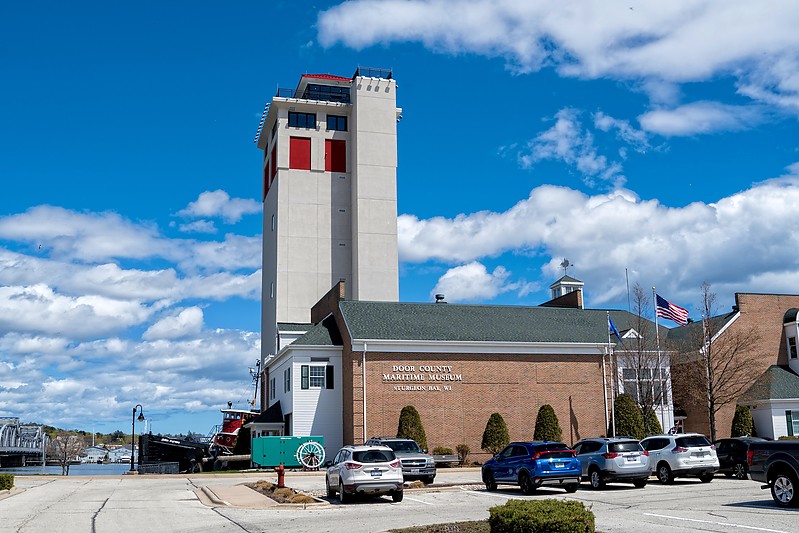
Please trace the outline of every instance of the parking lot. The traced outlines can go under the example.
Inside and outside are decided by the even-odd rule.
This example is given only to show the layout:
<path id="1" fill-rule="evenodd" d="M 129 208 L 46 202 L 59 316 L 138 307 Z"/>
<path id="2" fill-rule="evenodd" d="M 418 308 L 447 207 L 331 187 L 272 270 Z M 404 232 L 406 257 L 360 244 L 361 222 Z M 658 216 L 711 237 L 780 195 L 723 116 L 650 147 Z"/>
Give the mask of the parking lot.
<path id="1" fill-rule="evenodd" d="M 670 486 L 662 486 L 653 479 L 645 489 L 635 489 L 631 485 L 611 484 L 603 491 L 591 490 L 586 483 L 576 493 L 567 495 L 563 490 L 541 488 L 534 495 L 524 496 L 517 487 L 502 486 L 495 492 L 488 492 L 479 482 L 479 469 L 441 469 L 433 487 L 407 490 L 403 502 L 394 504 L 389 497 L 365 499 L 343 506 L 337 501 L 311 509 L 248 509 L 225 505 L 203 505 L 193 491 L 205 485 L 231 485 L 263 479 L 275 480 L 272 473 L 205 476 L 109 476 L 89 478 L 73 477 L 17 477 L 17 486 L 26 490 L 0 501 L 0 532 L 73 531 L 226 531 L 373 532 L 408 526 L 485 519 L 489 508 L 511 499 L 559 498 L 581 501 L 592 508 L 597 518 L 597 530 L 605 532 L 675 532 L 702 531 L 729 532 L 733 531 L 792 532 L 799 530 L 797 510 L 778 509 L 772 502 L 769 492 L 761 489 L 758 483 L 720 477 L 705 485 L 694 479 L 680 479 Z M 287 485 L 319 494 L 323 493 L 324 483 L 322 473 L 301 473 L 287 475 Z"/>

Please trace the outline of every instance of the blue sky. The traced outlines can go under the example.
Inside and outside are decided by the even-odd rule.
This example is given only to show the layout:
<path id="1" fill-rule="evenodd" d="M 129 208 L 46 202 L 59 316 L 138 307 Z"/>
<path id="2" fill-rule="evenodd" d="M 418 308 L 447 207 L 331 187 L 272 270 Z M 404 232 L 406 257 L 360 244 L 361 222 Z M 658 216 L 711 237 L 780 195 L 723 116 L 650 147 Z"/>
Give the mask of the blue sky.
<path id="1" fill-rule="evenodd" d="M 799 278 L 796 219 L 799 196 L 799 9 L 788 3 L 702 0 L 663 2 L 409 1 L 354 0 L 347 2 L 186 2 L 121 4 L 40 2 L 9 5 L 0 23 L 0 295 L 0 416 L 100 431 L 128 430 L 132 405 L 141 402 L 154 432 L 204 432 L 219 421 L 218 409 L 229 400 L 243 407 L 251 393 L 247 369 L 260 356 L 260 154 L 252 142 L 262 108 L 279 87 L 294 87 L 303 72 L 350 76 L 358 65 L 393 69 L 404 119 L 398 126 L 398 192 L 401 300 L 428 301 L 440 291 L 452 302 L 536 305 L 548 299 L 548 286 L 563 273 L 557 265 L 566 257 L 575 265 L 568 274 L 585 281 L 587 306 L 627 309 L 626 278 L 690 310 L 696 318 L 702 281 L 710 282 L 722 312 L 729 309 L 735 292 L 797 293 Z"/>

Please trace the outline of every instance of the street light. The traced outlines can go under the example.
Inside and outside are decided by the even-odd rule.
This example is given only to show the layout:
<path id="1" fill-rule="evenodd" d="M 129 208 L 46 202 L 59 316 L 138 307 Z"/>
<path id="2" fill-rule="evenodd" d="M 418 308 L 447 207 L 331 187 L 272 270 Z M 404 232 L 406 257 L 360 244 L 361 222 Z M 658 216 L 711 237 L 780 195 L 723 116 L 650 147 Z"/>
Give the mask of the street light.
<path id="1" fill-rule="evenodd" d="M 132 417 L 132 435 L 130 469 L 130 473 L 134 473 L 134 467 L 135 429 L 136 414 L 137 408 L 139 411 L 138 421 L 143 422 L 145 419 L 143 413 L 143 408 L 139 403 L 133 408 Z"/>

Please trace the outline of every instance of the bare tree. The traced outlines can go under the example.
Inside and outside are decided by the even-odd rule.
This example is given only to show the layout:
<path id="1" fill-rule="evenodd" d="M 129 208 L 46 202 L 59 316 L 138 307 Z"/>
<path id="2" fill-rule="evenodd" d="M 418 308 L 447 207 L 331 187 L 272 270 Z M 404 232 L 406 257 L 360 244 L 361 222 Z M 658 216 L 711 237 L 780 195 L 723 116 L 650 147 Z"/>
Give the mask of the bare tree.
<path id="1" fill-rule="evenodd" d="M 665 353 L 658 350 L 657 335 L 654 324 L 651 320 L 652 312 L 652 300 L 637 282 L 633 287 L 632 312 L 634 316 L 631 326 L 637 335 L 627 337 L 621 345 L 616 348 L 617 363 L 621 370 L 624 387 L 623 391 L 633 397 L 644 415 L 651 409 L 656 411 L 668 403 L 669 379 L 667 357 Z M 649 417 L 644 416 L 644 430 L 646 434 L 651 434 L 657 429 L 649 426 L 650 422 Z"/>
<path id="2" fill-rule="evenodd" d="M 752 355 L 757 349 L 761 339 L 758 331 L 754 328 L 741 329 L 735 328 L 723 329 L 729 322 L 729 315 L 714 316 L 716 312 L 716 296 L 708 282 L 704 282 L 701 287 L 702 305 L 702 324 L 692 328 L 691 334 L 686 336 L 680 349 L 680 360 L 674 369 L 679 375 L 682 390 L 680 391 L 683 401 L 707 406 L 710 440 L 717 440 L 716 416 L 723 407 L 736 404 L 740 396 L 750 387 L 758 372 L 758 368 L 751 364 Z"/>
<path id="3" fill-rule="evenodd" d="M 47 455 L 58 463 L 62 469 L 62 475 L 66 476 L 69 472 L 69 467 L 72 461 L 76 460 L 79 455 L 82 454 L 86 446 L 85 440 L 79 435 L 62 431 L 59 431 L 55 436 L 50 439 L 47 449 Z"/>

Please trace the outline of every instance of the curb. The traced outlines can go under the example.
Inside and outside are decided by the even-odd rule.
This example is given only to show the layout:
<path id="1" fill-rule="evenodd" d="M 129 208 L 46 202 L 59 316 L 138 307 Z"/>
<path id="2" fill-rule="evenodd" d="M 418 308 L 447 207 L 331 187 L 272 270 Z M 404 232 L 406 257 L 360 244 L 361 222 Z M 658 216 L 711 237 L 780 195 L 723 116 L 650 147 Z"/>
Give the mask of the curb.
<path id="1" fill-rule="evenodd" d="M 211 502 L 217 505 L 230 506 L 232 505 L 225 501 L 220 499 L 211 489 L 206 486 L 201 486 L 201 490 Z"/>

